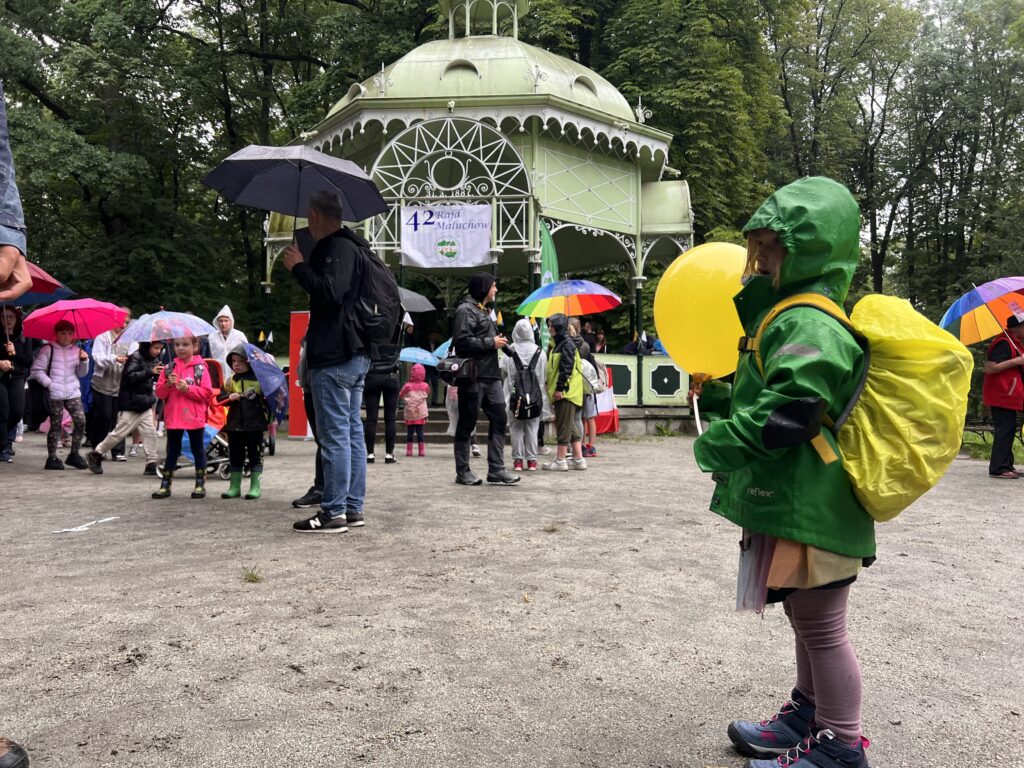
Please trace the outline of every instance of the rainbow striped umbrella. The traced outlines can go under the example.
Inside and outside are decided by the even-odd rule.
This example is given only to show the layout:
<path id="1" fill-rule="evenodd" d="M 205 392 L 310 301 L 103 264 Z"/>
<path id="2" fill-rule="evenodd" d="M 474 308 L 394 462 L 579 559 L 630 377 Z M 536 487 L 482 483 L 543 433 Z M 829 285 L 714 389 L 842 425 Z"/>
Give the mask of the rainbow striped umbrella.
<path id="1" fill-rule="evenodd" d="M 966 345 L 985 341 L 1003 332 L 1007 320 L 1012 314 L 1024 321 L 1024 276 L 1001 278 L 976 286 L 954 302 L 947 310 L 939 324 Z"/>
<path id="2" fill-rule="evenodd" d="M 584 280 L 565 280 L 545 285 L 535 291 L 522 302 L 517 309 L 518 314 L 528 317 L 547 317 L 559 313 L 569 316 L 581 316 L 603 312 L 617 307 L 622 303 L 620 297 L 597 283 Z"/>

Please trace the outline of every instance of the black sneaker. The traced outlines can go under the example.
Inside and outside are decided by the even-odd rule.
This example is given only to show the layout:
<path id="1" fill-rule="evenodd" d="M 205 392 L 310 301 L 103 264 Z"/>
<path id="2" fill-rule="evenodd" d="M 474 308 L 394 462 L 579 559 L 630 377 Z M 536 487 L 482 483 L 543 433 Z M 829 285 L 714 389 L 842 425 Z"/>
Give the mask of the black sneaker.
<path id="1" fill-rule="evenodd" d="M 392 464 L 397 463 L 397 460 L 393 454 L 385 454 L 385 464 Z"/>
<path id="2" fill-rule="evenodd" d="M 3 737 L 0 737 L 0 767 L 5 768 L 28 768 L 29 764 L 29 758 L 24 748 L 18 744 Z"/>
<path id="3" fill-rule="evenodd" d="M 368 453 L 366 458 L 367 464 L 371 464 L 375 463 L 375 455 L 372 453 Z"/>
<path id="4" fill-rule="evenodd" d="M 47 458 L 44 468 L 46 470 L 65 470 L 65 465 L 57 456 L 52 456 Z"/>
<path id="5" fill-rule="evenodd" d="M 349 528 L 362 527 L 365 525 L 364 516 L 363 512 L 350 512 L 352 511 L 346 513 L 345 517 Z"/>
<path id="6" fill-rule="evenodd" d="M 730 723 L 726 733 L 739 753 L 749 757 L 766 758 L 775 758 L 798 745 L 811 734 L 815 710 L 814 704 L 807 700 L 798 690 L 794 689 L 789 700 L 784 703 L 778 713 L 768 719 L 757 721 L 738 720 Z"/>
<path id="7" fill-rule="evenodd" d="M 292 501 L 292 506 L 295 508 L 307 508 L 317 506 L 322 502 L 322 493 L 311 487 L 303 496 Z"/>
<path id="8" fill-rule="evenodd" d="M 144 469 L 143 474 L 149 476 L 157 476 L 157 465 L 154 461 L 146 464 Z"/>
<path id="9" fill-rule="evenodd" d="M 5 449 L 0 452 L 0 463 L 13 463 L 14 451 L 10 449 Z"/>
<path id="10" fill-rule="evenodd" d="M 511 485 L 517 483 L 521 480 L 520 476 L 512 473 L 504 469 L 497 473 L 488 473 L 487 478 L 487 484 L 506 485 Z"/>
<path id="11" fill-rule="evenodd" d="M 88 465 L 79 452 L 70 452 L 65 461 L 65 465 L 76 469 L 83 470 L 87 469 Z"/>
<path id="12" fill-rule="evenodd" d="M 96 474 L 103 474 L 102 463 L 103 459 L 103 455 L 94 450 L 86 453 L 86 461 L 90 471 Z"/>
<path id="13" fill-rule="evenodd" d="M 850 746 L 840 741 L 831 730 L 825 729 L 809 736 L 792 749 L 776 758 L 751 760 L 745 764 L 745 768 L 778 768 L 783 765 L 789 768 L 870 768 L 864 750 L 871 745 L 867 738 L 861 737 L 856 746 Z"/>
<path id="14" fill-rule="evenodd" d="M 298 521 L 293 524 L 293 529 L 299 532 L 312 533 L 322 533 L 329 534 L 344 533 L 348 531 L 346 516 L 343 514 L 335 518 L 331 518 L 321 510 L 317 514 L 310 518 L 304 520 Z"/>

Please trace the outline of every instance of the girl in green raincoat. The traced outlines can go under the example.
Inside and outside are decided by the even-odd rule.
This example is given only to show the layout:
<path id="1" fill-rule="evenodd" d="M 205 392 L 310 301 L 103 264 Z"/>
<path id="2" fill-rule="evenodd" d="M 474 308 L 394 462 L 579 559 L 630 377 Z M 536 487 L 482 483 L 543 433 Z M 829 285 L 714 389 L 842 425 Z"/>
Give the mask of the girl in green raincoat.
<path id="1" fill-rule="evenodd" d="M 770 721 L 733 721 L 727 731 L 738 751 L 753 758 L 747 768 L 867 768 L 861 725 L 861 671 L 846 630 L 848 593 L 861 567 L 875 558 L 873 520 L 856 499 L 840 460 L 825 464 L 818 449 L 839 453 L 827 424 L 838 417 L 853 395 L 864 363 L 863 351 L 855 339 L 838 321 L 813 307 L 788 308 L 764 329 L 760 345 L 761 370 L 752 351 L 741 354 L 730 396 L 720 416 L 695 443 L 696 463 L 717 481 L 710 509 L 742 527 L 740 606 L 761 610 L 766 602 L 781 602 L 796 636 L 796 683 L 790 699 Z M 769 310 L 781 300 L 796 293 L 819 293 L 842 305 L 859 258 L 859 207 L 847 189 L 828 178 L 804 178 L 779 190 L 764 202 L 743 229 L 749 244 L 743 290 L 733 299 L 747 336 L 752 338 Z M 707 386 L 702 404 L 707 410 L 726 385 Z"/>

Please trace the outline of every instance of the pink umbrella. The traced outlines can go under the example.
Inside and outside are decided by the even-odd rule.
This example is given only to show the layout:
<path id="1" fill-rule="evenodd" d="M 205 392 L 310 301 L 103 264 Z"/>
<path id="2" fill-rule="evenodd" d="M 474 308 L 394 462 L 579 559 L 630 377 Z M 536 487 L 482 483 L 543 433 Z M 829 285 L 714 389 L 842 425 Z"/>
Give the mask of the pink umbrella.
<path id="1" fill-rule="evenodd" d="M 55 326 L 62 321 L 69 321 L 74 327 L 75 339 L 91 339 L 105 332 L 123 326 L 128 311 L 111 303 L 85 298 L 86 299 L 63 300 L 36 310 L 26 317 L 23 327 L 24 336 L 56 342 Z"/>

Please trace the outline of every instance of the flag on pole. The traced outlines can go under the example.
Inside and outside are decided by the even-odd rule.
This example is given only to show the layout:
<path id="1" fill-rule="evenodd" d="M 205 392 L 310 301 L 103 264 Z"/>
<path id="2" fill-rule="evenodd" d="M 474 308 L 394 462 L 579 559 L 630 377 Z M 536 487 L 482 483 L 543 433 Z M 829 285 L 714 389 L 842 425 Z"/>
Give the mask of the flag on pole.
<path id="1" fill-rule="evenodd" d="M 559 281 L 559 271 L 557 255 L 553 240 L 546 222 L 540 220 L 541 262 L 541 287 Z M 549 337 L 546 321 L 540 327 L 541 343 L 541 348 L 546 349 L 549 344 Z"/>
<path id="2" fill-rule="evenodd" d="M 608 381 L 608 386 L 606 390 L 596 395 L 596 402 L 598 413 L 596 420 L 597 434 L 615 433 L 619 432 L 619 414 L 615 400 L 613 389 L 613 372 L 610 366 L 607 371 Z"/>

